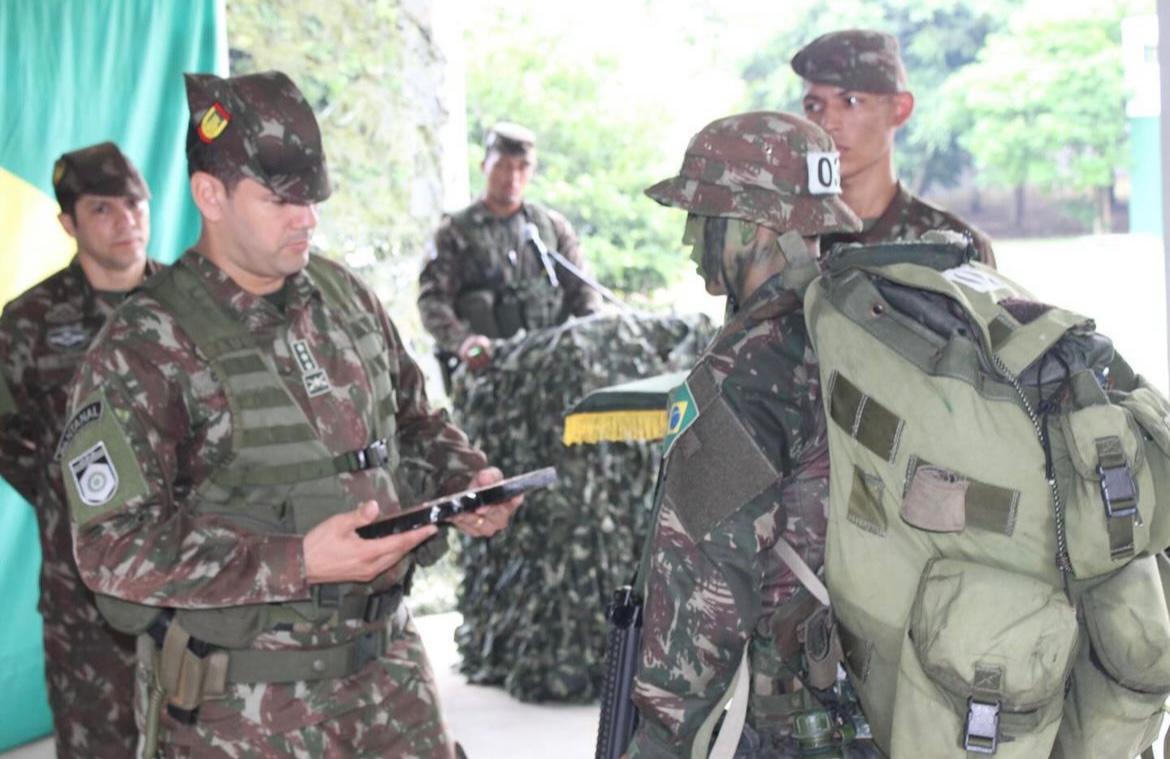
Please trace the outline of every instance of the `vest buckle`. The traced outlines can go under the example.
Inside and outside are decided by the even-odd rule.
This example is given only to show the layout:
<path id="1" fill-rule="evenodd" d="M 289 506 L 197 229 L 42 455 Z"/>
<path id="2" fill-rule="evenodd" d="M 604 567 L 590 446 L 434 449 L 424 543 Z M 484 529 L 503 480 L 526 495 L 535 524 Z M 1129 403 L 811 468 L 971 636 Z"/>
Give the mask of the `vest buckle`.
<path id="1" fill-rule="evenodd" d="M 1001 704 L 999 700 L 989 701 L 980 700 L 972 697 L 968 699 L 968 710 L 963 743 L 965 749 L 970 752 L 985 754 L 995 754 L 997 747 L 997 735 Z"/>
<path id="2" fill-rule="evenodd" d="M 351 452 L 353 467 L 352 471 L 362 471 L 385 466 L 390 460 L 387 442 L 384 438 L 375 441 L 365 448 Z"/>

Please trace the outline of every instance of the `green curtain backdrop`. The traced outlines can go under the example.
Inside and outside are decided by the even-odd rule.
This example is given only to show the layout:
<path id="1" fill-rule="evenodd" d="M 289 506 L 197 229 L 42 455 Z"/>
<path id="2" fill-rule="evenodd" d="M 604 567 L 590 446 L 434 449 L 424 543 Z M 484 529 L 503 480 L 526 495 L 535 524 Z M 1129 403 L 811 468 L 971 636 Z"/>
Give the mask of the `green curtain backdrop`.
<path id="1" fill-rule="evenodd" d="M 106 140 L 115 140 L 142 171 L 153 192 L 151 256 L 164 261 L 174 260 L 198 235 L 198 217 L 188 197 L 184 151 L 186 107 L 181 72 L 188 71 L 227 73 L 226 20 L 222 0 L 3 0 L 0 16 L 0 299 L 4 301 L 59 267 L 72 251 L 61 249 L 51 185 L 53 159 L 66 150 Z M 40 620 L 35 610 L 40 554 L 32 509 L 0 480 L 0 586 L 4 591 L 4 611 L 0 616 L 0 750 L 48 733 L 51 727 L 44 686 Z"/>

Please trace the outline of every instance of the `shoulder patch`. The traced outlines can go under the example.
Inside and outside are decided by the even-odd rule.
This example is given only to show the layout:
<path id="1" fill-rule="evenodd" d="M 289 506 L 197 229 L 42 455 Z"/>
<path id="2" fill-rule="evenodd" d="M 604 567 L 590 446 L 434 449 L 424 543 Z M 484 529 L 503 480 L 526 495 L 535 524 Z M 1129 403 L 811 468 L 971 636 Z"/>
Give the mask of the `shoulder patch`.
<path id="1" fill-rule="evenodd" d="M 61 471 L 72 520 L 78 524 L 83 524 L 149 492 L 140 461 L 133 451 L 123 417 L 99 390 L 87 397 L 70 419 L 58 448 Z"/>
<path id="2" fill-rule="evenodd" d="M 668 419 L 667 430 L 663 445 L 664 453 L 669 451 L 675 440 L 692 424 L 699 414 L 695 400 L 686 382 L 685 382 L 672 390 L 668 398 Z"/>
<path id="3" fill-rule="evenodd" d="M 54 459 L 59 460 L 63 451 L 79 430 L 87 424 L 98 421 L 101 417 L 103 412 L 103 402 L 99 399 L 86 404 L 74 414 L 65 427 L 54 453 Z"/>

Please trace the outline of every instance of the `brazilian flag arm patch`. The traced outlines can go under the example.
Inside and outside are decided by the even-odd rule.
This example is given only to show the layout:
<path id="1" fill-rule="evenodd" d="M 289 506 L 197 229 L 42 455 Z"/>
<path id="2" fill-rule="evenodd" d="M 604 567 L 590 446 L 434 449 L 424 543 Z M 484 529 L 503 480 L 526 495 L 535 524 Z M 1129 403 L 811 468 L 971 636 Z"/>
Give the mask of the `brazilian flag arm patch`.
<path id="1" fill-rule="evenodd" d="M 699 416 L 697 405 L 688 385 L 686 381 L 672 390 L 669 396 L 667 407 L 668 413 L 667 430 L 663 445 L 664 454 L 669 451 L 674 442 Z"/>
<path id="2" fill-rule="evenodd" d="M 76 524 L 84 524 L 116 509 L 133 499 L 146 495 L 149 491 L 141 466 L 133 452 L 128 431 L 103 391 L 95 391 L 76 406 L 64 431 L 57 450 L 72 520 Z"/>

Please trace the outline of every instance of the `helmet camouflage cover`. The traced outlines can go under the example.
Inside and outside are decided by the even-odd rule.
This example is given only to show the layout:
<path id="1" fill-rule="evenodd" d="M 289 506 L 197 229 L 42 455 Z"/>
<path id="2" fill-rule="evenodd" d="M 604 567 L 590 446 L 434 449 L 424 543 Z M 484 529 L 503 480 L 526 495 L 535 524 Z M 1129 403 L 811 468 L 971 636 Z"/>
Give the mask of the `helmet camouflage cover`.
<path id="1" fill-rule="evenodd" d="M 822 129 L 801 117 L 777 112 L 752 112 L 718 119 L 700 130 L 689 142 L 679 174 L 649 187 L 645 194 L 663 205 L 682 208 L 698 215 L 735 218 L 766 226 L 780 233 L 794 230 L 805 236 L 861 230 L 861 222 L 840 198 L 839 158 L 831 139 Z"/>
<path id="2" fill-rule="evenodd" d="M 322 202 L 330 196 L 331 189 L 320 130 L 312 108 L 289 77 L 277 70 L 224 79 L 210 74 L 185 74 L 190 116 L 186 150 L 191 169 L 202 167 L 221 179 L 245 177 L 255 180 L 286 201 L 301 204 Z"/>

